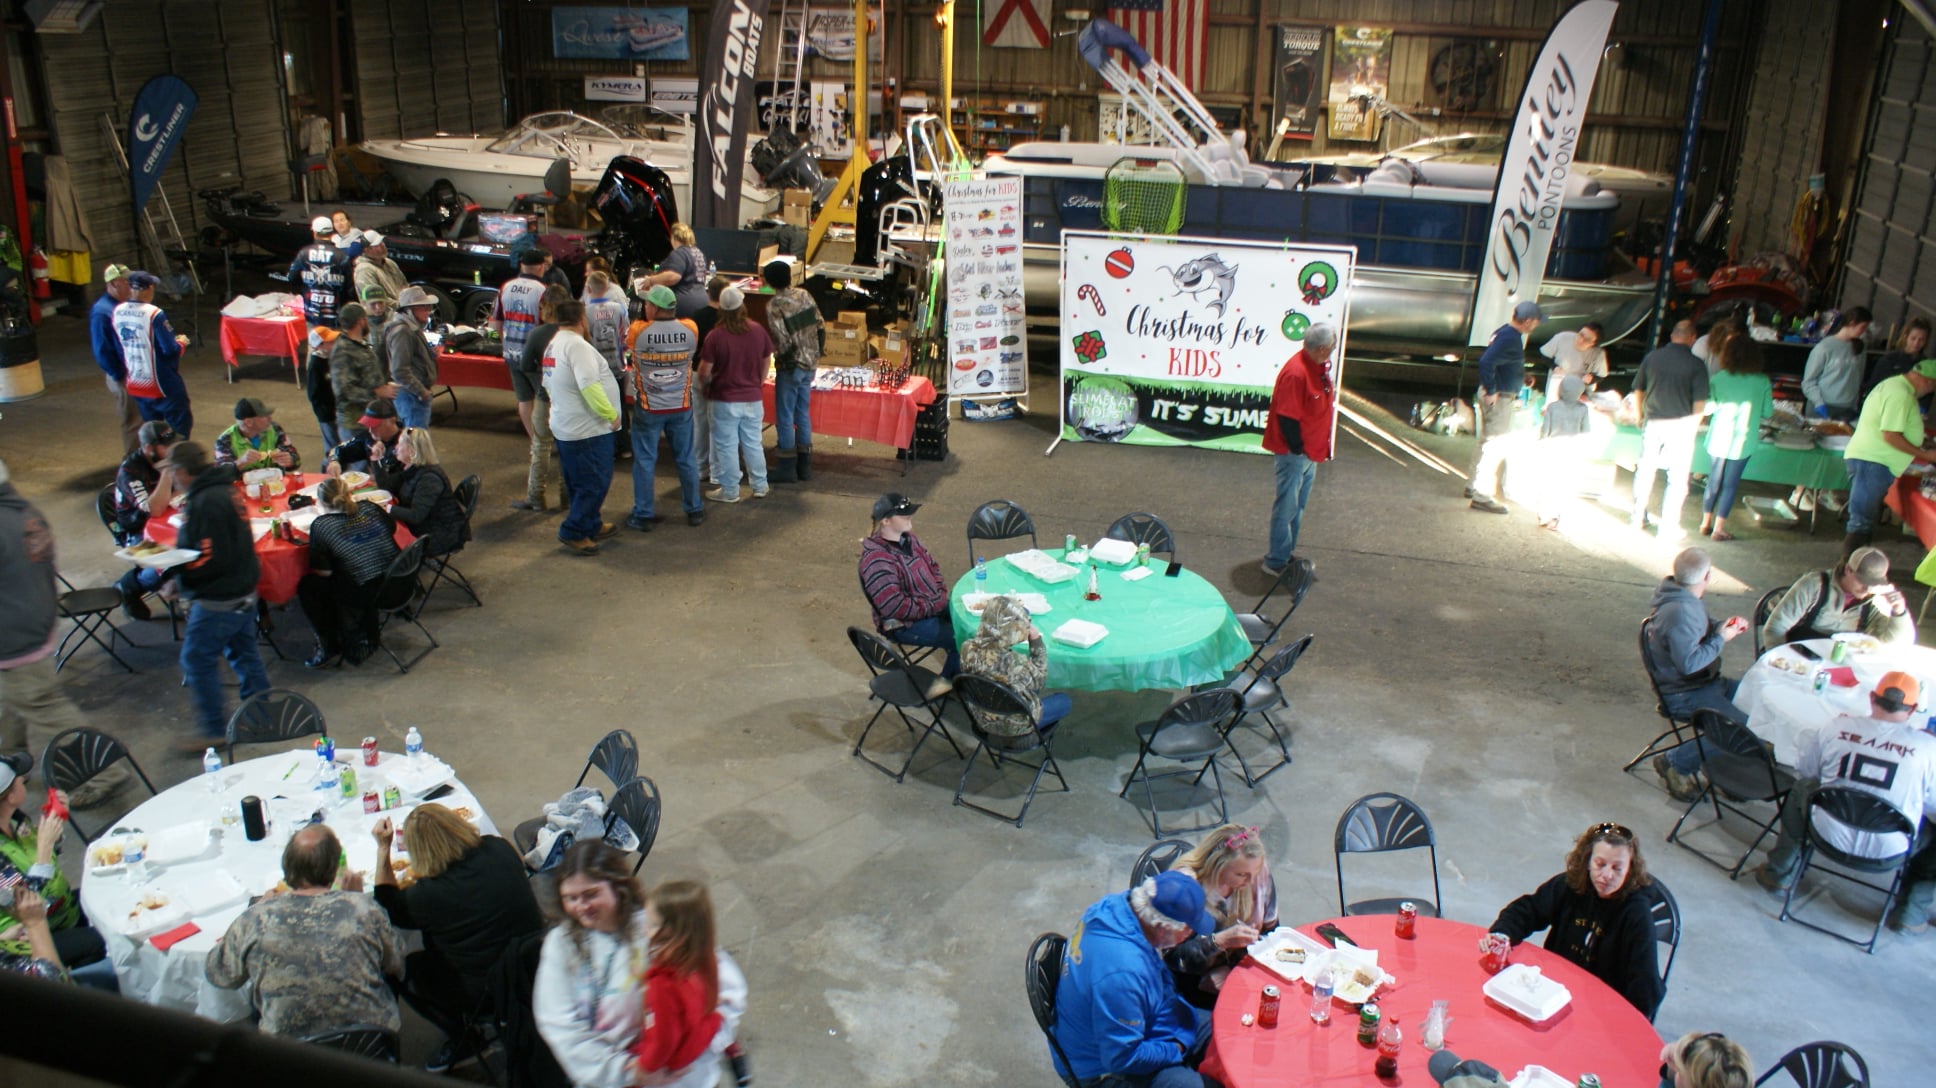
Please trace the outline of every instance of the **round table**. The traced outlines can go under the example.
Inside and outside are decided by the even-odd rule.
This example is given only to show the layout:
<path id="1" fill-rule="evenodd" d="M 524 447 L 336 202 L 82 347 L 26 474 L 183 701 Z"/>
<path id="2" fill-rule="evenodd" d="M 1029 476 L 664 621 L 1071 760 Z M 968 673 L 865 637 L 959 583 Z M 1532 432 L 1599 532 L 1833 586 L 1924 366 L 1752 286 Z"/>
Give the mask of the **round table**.
<path id="1" fill-rule="evenodd" d="M 1434 1000 L 1448 1001 L 1447 1050 L 1491 1065 L 1510 1081 L 1526 1065 L 1539 1064 L 1572 1082 L 1585 1072 L 1596 1073 L 1607 1088 L 1652 1088 L 1657 1085 L 1661 1039 L 1644 1014 L 1584 969 L 1529 943 L 1514 948 L 1512 962 L 1534 965 L 1571 992 L 1570 1005 L 1536 1026 L 1493 1003 L 1480 992 L 1489 975 L 1480 964 L 1479 939 L 1487 932 L 1480 926 L 1420 916 L 1414 940 L 1395 938 L 1391 915 L 1364 915 L 1330 920 L 1361 946 L 1378 951 L 1378 965 L 1397 980 L 1375 996 L 1382 1015 L 1397 1018 L 1403 1034 L 1397 1081 L 1380 1082 L 1373 1073 L 1375 1051 L 1356 1043 L 1356 1010 L 1334 1001 L 1330 1022 L 1320 1027 L 1309 1019 L 1311 992 L 1307 984 L 1288 982 L 1249 959 L 1229 974 L 1214 1011 L 1212 1045 L 1203 1067 L 1230 1088 L 1283 1084 L 1332 1085 L 1433 1084 L 1426 1067 L 1431 1052 L 1420 1044 L 1420 1028 Z M 1283 995 L 1277 1028 L 1244 1027 L 1240 1016 L 1256 1012 L 1262 987 L 1277 984 Z M 1322 922 L 1295 927 L 1312 937 Z"/>
<path id="2" fill-rule="evenodd" d="M 1814 691 L 1812 680 L 1815 669 L 1832 666 L 1829 659 L 1834 639 L 1819 639 L 1802 642 L 1820 656 L 1820 662 L 1807 660 L 1794 650 L 1795 642 L 1772 648 L 1742 676 L 1734 701 L 1746 716 L 1746 726 L 1761 739 L 1772 744 L 1777 762 L 1793 767 L 1801 734 L 1827 725 L 1843 713 L 1863 718 L 1870 715 L 1868 696 L 1883 674 L 1896 669 L 1915 675 L 1927 692 L 1936 680 L 1936 650 L 1912 644 L 1884 645 L 1872 652 L 1850 652 L 1844 664 L 1854 672 L 1857 684 L 1846 687 L 1827 684 L 1821 692 Z M 1802 674 L 1781 667 L 1798 663 L 1808 667 Z"/>
<path id="3" fill-rule="evenodd" d="M 1050 610 L 1034 618 L 1048 646 L 1046 689 L 1102 691 L 1109 690 L 1183 689 L 1220 680 L 1249 657 L 1253 649 L 1221 592 L 1188 569 L 1173 578 L 1163 576 L 1164 561 L 1151 559 L 1151 574 L 1136 581 L 1124 581 L 1122 575 L 1135 567 L 1097 563 L 1100 601 L 1085 601 L 1088 567 L 1067 583 L 1046 584 L 1000 558 L 989 559 L 986 593 L 1040 593 L 1050 602 Z M 980 618 L 966 607 L 964 596 L 979 591 L 972 570 L 957 582 L 951 594 L 951 617 L 958 642 L 965 642 L 977 632 Z M 1094 646 L 1082 648 L 1057 641 L 1052 633 L 1068 619 L 1081 619 L 1103 625 L 1110 633 Z M 1047 555 L 1060 559 L 1062 549 L 1045 549 Z"/>
<path id="4" fill-rule="evenodd" d="M 151 867 L 147 875 L 126 871 L 96 875 L 90 859 L 79 889 L 82 908 L 104 938 L 123 996 L 225 1022 L 244 1019 L 253 1012 L 247 991 L 221 989 L 205 982 L 206 955 L 248 905 L 248 898 L 269 891 L 281 878 L 281 853 L 287 841 L 319 809 L 342 843 L 351 869 L 363 871 L 368 892 L 377 851 L 369 829 L 384 815 L 399 826 L 423 793 L 447 781 L 454 789 L 437 801 L 453 808 L 467 808 L 481 834 L 498 834 L 480 802 L 452 776 L 439 774 L 435 759 L 414 764 L 402 754 L 381 753 L 375 769 L 362 765 L 360 747 L 339 748 L 335 759 L 340 767 L 354 767 L 358 777 L 356 797 L 326 796 L 315 787 L 321 770 L 312 746 L 239 762 L 220 771 L 220 793 L 211 792 L 206 776 L 197 776 L 155 796 L 120 819 L 99 843 L 123 828 L 145 832 L 153 850 L 157 837 L 172 829 L 204 824 L 211 828 L 208 847 L 192 860 Z M 145 892 L 158 893 L 201 930 L 163 951 L 145 936 L 156 920 L 131 918 Z M 263 841 L 248 842 L 238 818 L 242 797 L 260 796 L 272 825 Z M 360 798 L 367 788 L 381 790 L 393 781 L 410 784 L 400 807 L 366 815 Z M 233 901 L 199 912 L 189 908 L 187 895 L 200 895 L 212 903 L 237 884 L 241 886 Z M 223 813 L 237 813 L 238 823 L 223 824 Z"/>
<path id="5" fill-rule="evenodd" d="M 277 538 L 267 532 L 272 520 L 289 514 L 288 499 L 300 489 L 312 495 L 324 477 L 319 474 L 310 474 L 314 481 L 305 487 L 299 479 L 291 479 L 291 489 L 280 495 L 248 499 L 244 484 L 235 484 L 237 498 L 256 535 L 254 547 L 259 562 L 258 597 L 270 604 L 283 604 L 295 598 L 300 580 L 309 571 L 307 534 L 298 533 L 299 540 L 294 542 Z M 171 549 L 177 545 L 178 529 L 170 520 L 184 515 L 178 509 L 168 517 L 150 517 L 142 533 L 147 540 Z M 400 548 L 408 546 L 416 537 L 408 528 L 399 523 L 395 527 L 395 538 Z M 393 501 L 384 503 L 386 510 L 394 505 Z"/>

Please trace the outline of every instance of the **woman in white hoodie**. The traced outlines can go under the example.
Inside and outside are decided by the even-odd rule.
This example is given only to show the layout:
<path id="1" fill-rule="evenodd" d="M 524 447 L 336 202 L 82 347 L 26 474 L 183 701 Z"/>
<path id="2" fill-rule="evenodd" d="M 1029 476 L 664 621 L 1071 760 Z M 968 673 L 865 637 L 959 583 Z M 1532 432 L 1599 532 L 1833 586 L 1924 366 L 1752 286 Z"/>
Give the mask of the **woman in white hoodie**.
<path id="1" fill-rule="evenodd" d="M 539 1031 L 575 1088 L 629 1088 L 640 1085 L 710 1088 L 719 1082 L 720 1059 L 733 1044 L 747 997 L 745 977 L 724 949 L 716 949 L 721 1026 L 707 1052 L 684 1069 L 649 1076 L 640 1072 L 631 1052 L 645 1003 L 642 982 L 651 957 L 643 894 L 622 853 L 601 841 L 575 843 L 554 873 L 561 922 L 545 936 L 533 993 L 533 1008 Z"/>

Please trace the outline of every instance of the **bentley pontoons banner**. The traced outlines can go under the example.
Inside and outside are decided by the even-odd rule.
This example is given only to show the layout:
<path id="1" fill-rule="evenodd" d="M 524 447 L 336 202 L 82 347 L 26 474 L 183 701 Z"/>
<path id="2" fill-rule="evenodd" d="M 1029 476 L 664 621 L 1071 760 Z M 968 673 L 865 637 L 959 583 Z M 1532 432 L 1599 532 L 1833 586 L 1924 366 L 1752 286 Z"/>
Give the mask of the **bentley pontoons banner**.
<path id="1" fill-rule="evenodd" d="M 1579 152 L 1581 130 L 1606 38 L 1619 4 L 1614 0 L 1584 0 L 1566 13 L 1550 32 L 1517 102 L 1516 119 L 1502 160 L 1488 228 L 1488 245 L 1475 292 L 1468 344 L 1484 346 L 1520 300 L 1537 300 L 1573 162 Z"/>
<path id="2" fill-rule="evenodd" d="M 740 200 L 748 131 L 755 108 L 755 76 L 768 9 L 767 0 L 716 0 L 710 18 L 700 97 L 698 146 L 695 151 L 688 223 L 694 226 L 737 228 L 740 223 Z"/>
<path id="3" fill-rule="evenodd" d="M 1328 323 L 1341 331 L 1333 367 L 1343 358 L 1354 248 L 1284 245 L 1199 238 L 1068 231 L 1064 236 L 1060 314 L 1063 439 L 1149 445 L 1185 445 L 1259 453 L 1275 377 L 1315 323 Z"/>
<path id="4" fill-rule="evenodd" d="M 198 102 L 197 96 L 186 82 L 172 74 L 151 78 L 138 93 L 130 118 L 127 140 L 130 190 L 133 212 L 137 221 L 182 137 Z"/>

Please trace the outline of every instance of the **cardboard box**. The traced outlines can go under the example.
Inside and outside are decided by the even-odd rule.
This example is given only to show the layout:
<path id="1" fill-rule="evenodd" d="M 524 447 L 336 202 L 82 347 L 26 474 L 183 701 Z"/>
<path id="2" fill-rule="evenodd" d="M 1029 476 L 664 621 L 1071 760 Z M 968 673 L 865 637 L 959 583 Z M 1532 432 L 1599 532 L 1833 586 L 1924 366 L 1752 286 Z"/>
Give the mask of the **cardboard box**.
<path id="1" fill-rule="evenodd" d="M 822 364 L 832 366 L 857 366 L 866 363 L 869 345 L 866 313 L 857 311 L 842 311 L 826 329 L 825 347 L 822 353 Z"/>
<path id="2" fill-rule="evenodd" d="M 812 211 L 812 194 L 806 190 L 796 189 L 785 189 L 782 195 L 781 218 L 784 223 L 805 228 L 810 223 Z"/>
<path id="3" fill-rule="evenodd" d="M 885 363 L 898 366 L 906 363 L 909 347 L 906 321 L 896 321 L 888 326 L 880 336 L 871 338 L 877 357 Z"/>

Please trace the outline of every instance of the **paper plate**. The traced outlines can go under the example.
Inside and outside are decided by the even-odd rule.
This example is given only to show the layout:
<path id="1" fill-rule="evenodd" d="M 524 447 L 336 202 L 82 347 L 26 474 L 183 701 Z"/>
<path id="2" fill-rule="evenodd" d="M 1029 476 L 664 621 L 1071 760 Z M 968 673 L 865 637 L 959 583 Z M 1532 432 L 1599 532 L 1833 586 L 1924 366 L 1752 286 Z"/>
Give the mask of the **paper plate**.
<path id="1" fill-rule="evenodd" d="M 195 550 L 178 548 L 143 554 L 134 554 L 131 547 L 118 550 L 114 553 L 115 557 L 147 569 L 163 570 L 189 562 L 199 557 L 199 552 Z"/>

